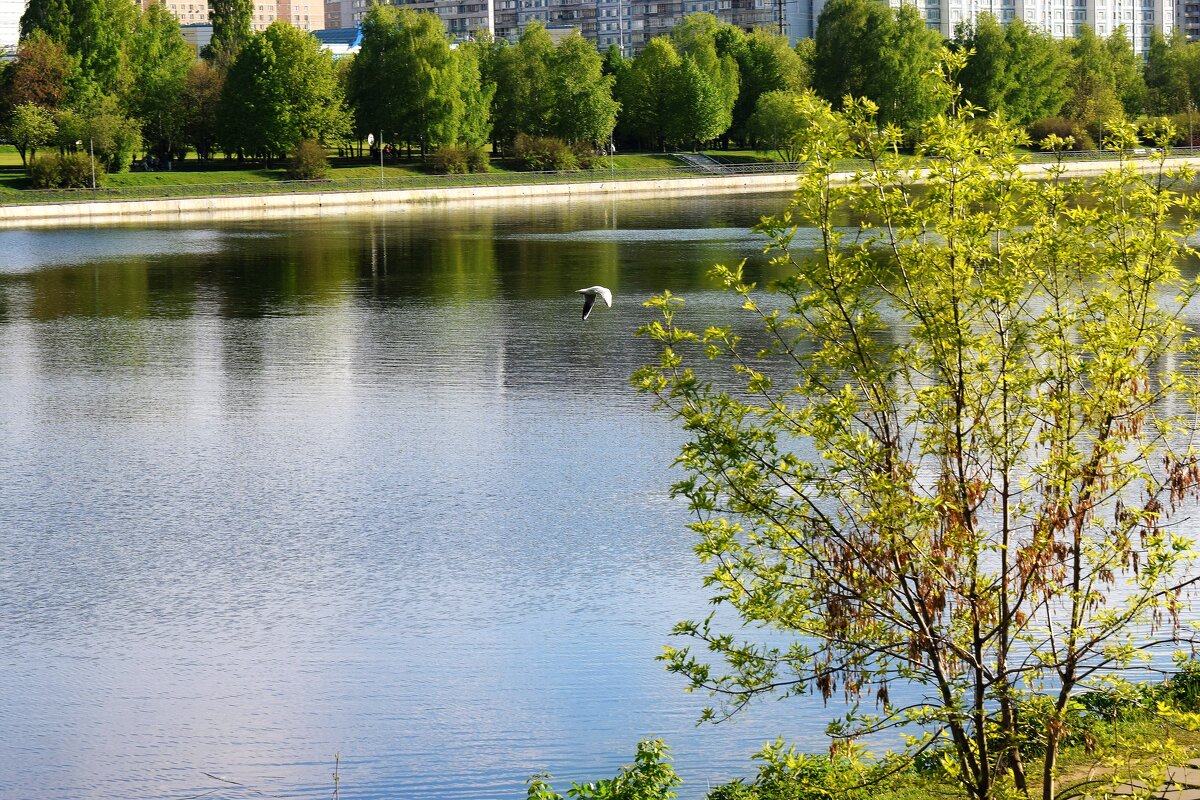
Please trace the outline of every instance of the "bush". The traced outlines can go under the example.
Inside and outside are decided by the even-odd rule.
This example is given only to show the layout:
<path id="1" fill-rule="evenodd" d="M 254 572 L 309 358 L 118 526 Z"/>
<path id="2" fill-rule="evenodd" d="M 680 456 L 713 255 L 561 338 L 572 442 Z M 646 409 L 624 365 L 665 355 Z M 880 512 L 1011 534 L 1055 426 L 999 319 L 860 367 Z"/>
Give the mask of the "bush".
<path id="1" fill-rule="evenodd" d="M 468 172 L 469 168 L 466 148 L 458 145 L 446 145 L 437 149 L 431 156 L 431 164 L 436 172 L 444 174 L 464 174 Z"/>
<path id="2" fill-rule="evenodd" d="M 436 172 L 444 174 L 463 174 L 489 171 L 489 159 L 482 147 L 467 145 L 445 145 L 434 152 L 431 157 L 431 164 Z"/>
<path id="3" fill-rule="evenodd" d="M 1062 137 L 1072 137 L 1074 141 L 1073 150 L 1078 151 L 1088 151 L 1097 149 L 1094 138 L 1079 124 L 1071 120 L 1061 117 L 1048 117 L 1034 121 L 1028 128 L 1031 143 L 1036 147 L 1040 148 L 1041 142 L 1048 136 L 1052 134 Z"/>
<path id="4" fill-rule="evenodd" d="M 325 178 L 328 173 L 330 167 L 323 144 L 314 139 L 305 139 L 296 148 L 289 163 L 287 174 L 290 179 L 297 180 L 317 180 Z"/>
<path id="5" fill-rule="evenodd" d="M 482 146 L 473 146 L 467 148 L 467 167 L 469 172 L 475 173 L 488 172 L 490 168 L 490 160 L 488 155 Z"/>
<path id="6" fill-rule="evenodd" d="M 519 133 L 514 143 L 514 154 L 523 169 L 530 171 L 563 171 L 579 169 L 578 159 L 566 142 L 555 137 L 534 137 Z"/>
<path id="7" fill-rule="evenodd" d="M 811 755 L 797 752 L 794 747 L 787 747 L 781 739 L 769 744 L 752 758 L 760 762 L 757 774 L 751 783 L 741 779 L 711 789 L 706 800 L 865 800 L 870 793 L 861 786 L 870 780 L 867 767 L 854 756 Z"/>
<path id="8" fill-rule="evenodd" d="M 577 142 L 571 145 L 571 150 L 575 157 L 579 168 L 586 170 L 592 169 L 600 155 L 597 149 L 591 143 L 585 142 Z"/>
<path id="9" fill-rule="evenodd" d="M 36 159 L 30 164 L 29 171 L 30 180 L 34 188 L 89 188 L 92 183 L 92 161 L 86 153 L 70 153 L 63 155 L 57 154 L 45 156 Z M 97 161 L 96 166 L 96 181 L 99 186 L 104 173 L 103 164 Z"/>

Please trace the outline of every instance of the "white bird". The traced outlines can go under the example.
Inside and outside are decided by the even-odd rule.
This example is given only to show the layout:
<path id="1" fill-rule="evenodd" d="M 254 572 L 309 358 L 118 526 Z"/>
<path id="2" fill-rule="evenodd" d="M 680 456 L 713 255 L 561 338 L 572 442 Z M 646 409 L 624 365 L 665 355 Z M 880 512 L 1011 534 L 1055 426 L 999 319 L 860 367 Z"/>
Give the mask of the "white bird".
<path id="1" fill-rule="evenodd" d="M 583 289 L 577 290 L 577 293 L 583 294 L 585 298 L 582 315 L 583 320 L 587 319 L 595 303 L 598 296 L 603 299 L 608 307 L 612 307 L 612 294 L 610 290 L 602 286 L 594 286 Z"/>

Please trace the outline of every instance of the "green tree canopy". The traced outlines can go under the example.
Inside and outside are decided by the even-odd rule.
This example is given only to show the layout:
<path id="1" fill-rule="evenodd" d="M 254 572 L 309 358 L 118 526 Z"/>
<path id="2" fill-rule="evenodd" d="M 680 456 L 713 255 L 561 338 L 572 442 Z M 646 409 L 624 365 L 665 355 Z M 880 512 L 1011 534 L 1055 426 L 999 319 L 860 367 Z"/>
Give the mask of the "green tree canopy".
<path id="1" fill-rule="evenodd" d="M 1124 119 L 1124 110 L 1117 93 L 1115 76 L 1112 63 L 1105 45 L 1088 26 L 1084 26 L 1070 44 L 1073 63 L 1069 81 L 1072 93 L 1063 110 L 1068 117 L 1084 124 L 1101 124 L 1109 128 L 1116 122 Z"/>
<path id="2" fill-rule="evenodd" d="M 482 64 L 488 44 L 469 42 L 460 45 L 454 52 L 460 108 L 456 140 L 465 145 L 476 147 L 484 145 L 491 135 L 491 104 L 496 88 L 495 83 L 483 80 Z"/>
<path id="3" fill-rule="evenodd" d="M 252 0 L 210 0 L 210 18 L 213 28 L 213 35 L 205 55 L 223 64 L 231 64 L 253 35 L 252 26 L 254 6 Z"/>
<path id="4" fill-rule="evenodd" d="M 1070 58 L 1059 43 L 1048 34 L 1029 27 L 1018 17 L 1005 27 L 1005 37 L 1008 47 L 1007 68 L 1008 79 L 1002 107 L 1005 113 L 1016 122 L 1025 124 L 1044 117 L 1057 115 L 1071 95 L 1070 80 Z"/>
<path id="5" fill-rule="evenodd" d="M 32 161 L 38 148 L 52 142 L 59 132 L 52 111 L 33 103 L 23 103 L 15 107 L 6 130 L 7 136 L 16 147 L 23 163 L 27 167 Z"/>
<path id="6" fill-rule="evenodd" d="M 170 158 L 174 151 L 181 149 L 184 141 L 184 128 L 188 110 L 183 104 L 186 76 L 196 57 L 183 39 L 176 17 L 158 2 L 152 4 L 140 15 L 128 49 L 128 62 L 132 77 L 131 85 L 126 93 L 125 102 L 132 116 L 140 122 L 143 136 L 148 145 L 163 158 Z"/>
<path id="7" fill-rule="evenodd" d="M 758 29 L 742 39 L 741 46 L 734 52 L 739 74 L 739 91 L 732 115 L 732 127 L 735 135 L 745 137 L 750 116 L 754 113 L 760 96 L 767 92 L 782 91 L 797 92 L 808 87 L 810 78 L 807 67 L 797 52 L 788 45 L 787 37 L 765 29 Z"/>
<path id="8" fill-rule="evenodd" d="M 71 99 L 78 103 L 94 102 L 100 96 L 117 90 L 125 47 L 136 22 L 138 11 L 132 0 L 31 0 L 21 20 L 22 39 L 40 30 L 50 39 L 61 44 L 79 67 L 72 71 Z"/>
<path id="9" fill-rule="evenodd" d="M 188 68 L 181 94 L 181 104 L 184 111 L 183 125 L 186 142 L 195 149 L 199 158 L 209 159 L 218 141 L 217 136 L 220 123 L 220 107 L 224 76 L 220 70 L 207 61 L 196 61 Z"/>
<path id="10" fill-rule="evenodd" d="M 418 12 L 408 8 L 378 5 L 372 7 L 364 20 L 362 47 L 351 67 L 350 84 L 353 88 L 352 103 L 356 110 L 360 128 L 370 131 L 381 131 L 385 141 L 395 141 L 417 146 L 424 156 L 431 148 L 456 141 L 463 110 L 459 89 L 459 68 L 454 61 L 441 18 L 431 12 Z"/>
<path id="11" fill-rule="evenodd" d="M 51 40 L 64 45 L 69 41 L 71 21 L 71 0 L 28 0 L 20 22 L 20 37 L 22 42 L 36 31 L 40 31 Z"/>
<path id="12" fill-rule="evenodd" d="M 1191 96 L 1188 63 L 1188 44 L 1181 28 L 1177 28 L 1169 41 L 1157 30 L 1152 31 L 1144 68 L 1144 80 L 1148 95 L 1148 110 L 1155 114 L 1172 114 L 1185 111 L 1194 104 Z"/>
<path id="13" fill-rule="evenodd" d="M 1115 87 L 1119 99 L 1127 116 L 1133 118 L 1147 113 L 1149 98 L 1143 74 L 1143 64 L 1134 51 L 1125 26 L 1120 25 L 1105 39 L 1105 46 L 1112 67 Z"/>
<path id="14" fill-rule="evenodd" d="M 989 112 L 1004 111 L 1012 80 L 1010 69 L 1010 46 L 1006 38 L 1004 29 L 992 14 L 984 12 L 978 15 L 973 24 L 964 22 L 957 26 L 952 44 L 956 50 L 971 53 L 959 77 L 963 99 Z"/>
<path id="15" fill-rule="evenodd" d="M 715 16 L 706 12 L 687 14 L 671 33 L 671 39 L 684 63 L 677 77 L 677 108 L 676 121 L 680 126 L 687 126 L 704 115 L 712 115 L 699 127 L 690 128 L 691 135 L 683 135 L 688 129 L 684 127 L 678 128 L 677 140 L 683 142 L 708 141 L 726 133 L 733 123 L 733 111 L 739 92 L 740 79 L 737 62 L 730 51 L 740 39 L 740 34 L 728 34 L 730 27 L 719 22 Z M 695 75 L 686 62 L 690 60 L 702 77 Z M 723 52 L 718 49 L 718 38 L 724 43 Z"/>
<path id="16" fill-rule="evenodd" d="M 614 75 L 604 74 L 602 59 L 593 45 L 576 32 L 565 39 L 556 49 L 551 68 L 551 82 L 554 100 L 552 114 L 555 134 L 567 141 L 596 145 L 607 141 L 615 126 L 619 105 L 613 98 Z"/>
<path id="17" fill-rule="evenodd" d="M 268 158 L 285 155 L 304 139 L 328 139 L 341 135 L 348 123 L 340 88 L 335 76 L 331 54 L 323 51 L 313 37 L 283 21 L 276 21 L 265 30 L 253 36 L 231 66 L 222 89 L 220 139 L 226 151 L 264 155 Z"/>
<path id="18" fill-rule="evenodd" d="M 811 98 L 805 98 L 801 93 L 789 91 L 769 91 L 760 96 L 754 113 L 749 120 L 749 130 L 760 148 L 774 150 L 784 161 L 795 162 L 800 158 L 801 135 L 809 122 L 804 110 L 812 103 Z"/>
<path id="19" fill-rule="evenodd" d="M 667 37 L 653 37 L 631 63 L 618 88 L 618 97 L 622 106 L 620 124 L 626 136 L 659 149 L 665 149 L 676 129 L 673 119 L 677 111 L 677 78 L 683 61 Z"/>
<path id="20" fill-rule="evenodd" d="M 832 103 L 841 103 L 845 97 L 866 97 L 878 104 L 880 122 L 897 124 L 911 130 L 938 112 L 945 103 L 936 74 L 942 42 L 939 35 L 927 27 L 915 7 L 905 3 L 897 12 L 873 0 L 831 0 L 821 13 L 816 31 L 813 84 L 818 93 Z"/>

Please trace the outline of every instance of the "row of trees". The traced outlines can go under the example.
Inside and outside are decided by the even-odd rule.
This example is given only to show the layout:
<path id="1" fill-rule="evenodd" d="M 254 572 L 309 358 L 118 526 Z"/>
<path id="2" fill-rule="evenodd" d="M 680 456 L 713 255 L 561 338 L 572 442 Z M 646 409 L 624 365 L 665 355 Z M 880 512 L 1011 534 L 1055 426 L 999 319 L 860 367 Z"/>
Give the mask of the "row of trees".
<path id="1" fill-rule="evenodd" d="M 306 139 L 350 145 L 372 134 L 425 155 L 449 145 L 477 151 L 490 141 L 498 152 L 510 151 L 517 137 L 555 137 L 577 148 L 595 148 L 614 138 L 621 147 L 682 148 L 715 141 L 778 147 L 784 154 L 802 120 L 800 97 L 808 89 L 837 106 L 845 96 L 868 97 L 879 107 L 879 120 L 912 131 L 945 107 L 936 69 L 942 47 L 972 54 L 960 78 L 964 100 L 1023 124 L 1061 115 L 1085 129 L 1141 115 L 1191 112 L 1200 91 L 1200 46 L 1155 34 L 1145 61 L 1136 56 L 1122 28 L 1103 40 L 1087 29 L 1071 40 L 1058 41 L 1018 20 L 1003 26 L 986 14 L 945 43 L 907 3 L 897 11 L 873 0 L 830 0 L 820 18 L 815 39 L 790 47 L 785 37 L 763 30 L 746 33 L 704 13 L 688 15 L 670 36 L 654 38 L 634 59 L 624 59 L 614 47 L 602 56 L 577 33 L 556 45 L 541 24 L 531 24 L 514 45 L 485 36 L 452 48 L 437 15 L 384 5 L 372 7 L 363 23 L 362 51 L 354 58 L 336 62 L 308 35 L 280 22 L 254 35 L 247 0 L 221 0 L 214 4 L 214 41 L 199 60 L 182 39 L 177 20 L 158 3 L 142 11 L 130 0 L 32 0 L 22 21 L 23 39 L 16 60 L 0 75 L 0 111 L 8 138 L 27 156 L 50 144 L 70 151 L 86 139 L 110 168 L 121 168 L 140 147 L 162 160 L 193 150 L 208 158 L 218 149 L 231 156 L 277 157 Z"/>

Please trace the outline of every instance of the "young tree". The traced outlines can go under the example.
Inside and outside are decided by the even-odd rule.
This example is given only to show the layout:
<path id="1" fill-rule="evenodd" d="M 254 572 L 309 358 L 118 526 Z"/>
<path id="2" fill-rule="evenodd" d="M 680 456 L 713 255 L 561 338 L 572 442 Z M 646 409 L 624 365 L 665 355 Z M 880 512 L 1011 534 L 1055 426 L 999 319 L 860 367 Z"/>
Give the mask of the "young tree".
<path id="1" fill-rule="evenodd" d="M 49 109 L 55 109 L 62 105 L 67 99 L 71 78 L 75 65 L 62 44 L 52 39 L 40 29 L 36 29 L 21 41 L 17 54 L 17 58 L 10 70 L 6 72 L 4 84 L 5 104 L 12 107 L 30 103 Z"/>
<path id="2" fill-rule="evenodd" d="M 674 90 L 667 134 L 668 140 L 686 146 L 693 147 L 698 143 L 708 142 L 722 135 L 729 128 L 730 114 L 726 92 L 692 55 L 684 55 L 673 79 Z"/>
<path id="3" fill-rule="evenodd" d="M 1116 28 L 1105 41 L 1105 47 L 1112 67 L 1116 91 L 1126 115 L 1132 119 L 1147 113 L 1149 99 L 1141 61 L 1134 52 L 1132 44 L 1127 34 L 1125 26 L 1121 25 Z"/>
<path id="4" fill-rule="evenodd" d="M 1010 60 L 1010 46 L 1005 36 L 1005 30 L 992 14 L 984 12 L 978 15 L 973 24 L 965 22 L 958 25 L 952 45 L 956 51 L 971 53 L 960 76 L 961 93 L 964 99 L 989 112 L 1005 111 L 1005 101 L 1011 85 Z"/>
<path id="5" fill-rule="evenodd" d="M 809 87 L 806 67 L 801 58 L 788 44 L 787 37 L 765 29 L 758 29 L 743 38 L 741 46 L 734 52 L 739 74 L 739 90 L 732 114 L 732 128 L 735 136 L 746 137 L 749 118 L 754 113 L 759 99 L 764 93 L 779 91 L 797 92 Z"/>
<path id="6" fill-rule="evenodd" d="M 773 150 L 786 162 L 795 162 L 799 159 L 800 136 L 808 121 L 803 111 L 811 104 L 811 98 L 807 100 L 799 93 L 786 91 L 770 91 L 760 96 L 754 113 L 749 120 L 748 129 L 760 148 Z"/>
<path id="7" fill-rule="evenodd" d="M 125 103 L 132 115 L 141 123 L 143 136 L 148 146 L 164 159 L 170 159 L 173 153 L 182 148 L 187 109 L 183 104 L 186 79 L 195 57 L 181 35 L 178 20 L 160 3 L 153 3 L 140 16 L 128 49 L 128 60 L 133 82 L 126 94 Z"/>
<path id="8" fill-rule="evenodd" d="M 1040 118 L 1057 115 L 1072 93 L 1068 83 L 1070 76 L 1070 59 L 1058 42 L 1048 34 L 1028 27 L 1018 18 L 1008 23 L 1005 29 L 1005 39 L 1008 47 L 1007 60 L 1008 79 L 1002 106 L 1007 116 L 1021 124 L 1027 124 Z"/>
<path id="9" fill-rule="evenodd" d="M 674 131 L 673 120 L 677 106 L 677 77 L 681 68 L 682 61 L 668 37 L 653 37 L 632 62 L 618 88 L 618 97 L 622 106 L 620 123 L 627 136 L 659 149 L 665 149 Z"/>
<path id="10" fill-rule="evenodd" d="M 198 158 L 210 159 L 217 142 L 220 106 L 224 77 L 222 72 L 207 61 L 195 61 L 188 69 L 181 95 L 181 105 L 184 112 L 183 120 L 185 140 L 196 150 Z"/>
<path id="11" fill-rule="evenodd" d="M 377 4 L 371 8 L 364 22 L 362 47 L 351 68 L 350 82 L 354 89 L 352 100 L 360 127 L 370 131 L 382 131 L 385 140 L 395 140 L 418 146 L 423 157 L 432 147 L 454 142 L 457 135 L 457 120 L 463 113 L 458 95 L 458 72 L 453 60 L 443 24 L 436 14 Z"/>
<path id="12" fill-rule="evenodd" d="M 496 87 L 494 83 L 483 81 L 481 64 L 487 43 L 466 42 L 460 45 L 453 53 L 457 75 L 457 84 L 461 110 L 457 128 L 456 142 L 473 147 L 481 147 L 487 143 L 492 131 L 491 118 L 491 104 Z"/>
<path id="13" fill-rule="evenodd" d="M 551 80 L 553 91 L 553 133 L 566 141 L 596 145 L 607 142 L 615 126 L 619 105 L 612 97 L 615 76 L 604 74 L 602 60 L 594 46 L 574 32 L 557 47 L 552 63 Z"/>
<path id="14" fill-rule="evenodd" d="M 48 144 L 54 140 L 58 132 L 52 112 L 38 105 L 31 103 L 25 103 L 15 107 L 7 129 L 7 135 L 17 149 L 26 169 L 33 160 L 38 147 Z"/>
<path id="15" fill-rule="evenodd" d="M 681 23 L 672 30 L 671 39 L 684 62 L 683 68 L 678 77 L 679 112 L 676 116 L 683 126 L 691 123 L 682 120 L 702 121 L 702 125 L 678 139 L 682 142 L 705 142 L 726 134 L 733 122 L 733 111 L 740 89 L 740 79 L 737 62 L 731 52 L 739 41 L 739 34 L 717 20 L 715 16 L 705 11 L 686 15 Z M 689 59 L 701 75 L 697 77 L 686 64 Z M 727 52 L 718 51 L 718 36 Z"/>
<path id="16" fill-rule="evenodd" d="M 494 105 L 497 124 L 506 134 L 524 133 L 534 136 L 551 135 L 554 125 L 554 95 L 551 82 L 551 66 L 555 56 L 555 47 L 549 34 L 540 22 L 533 21 L 523 30 L 517 44 L 510 52 L 511 57 L 506 64 L 510 71 L 507 75 L 498 76 L 497 99 L 502 95 L 499 87 L 504 87 L 503 96 L 505 103 L 512 103 L 512 107 L 502 108 L 500 103 Z"/>
<path id="17" fill-rule="evenodd" d="M 1073 61 L 1073 66 L 1069 84 L 1073 90 L 1073 94 L 1063 108 L 1064 113 L 1072 119 L 1087 125 L 1101 124 L 1108 128 L 1124 118 L 1122 105 L 1117 95 L 1113 67 L 1104 44 L 1089 27 L 1085 26 L 1070 44 Z"/>
<path id="18" fill-rule="evenodd" d="M 648 302 L 663 315 L 640 331 L 659 345 L 660 361 L 635 373 L 634 383 L 683 424 L 687 437 L 679 461 L 688 474 L 675 487 L 695 511 L 696 552 L 709 565 L 713 602 L 781 635 L 749 641 L 720 631 L 714 618 L 677 626 L 697 647 L 668 648 L 664 658 L 696 688 L 717 692 L 729 714 L 761 694 L 840 693 L 865 700 L 834 728 L 841 737 L 913 725 L 907 756 L 944 747 L 943 764 L 973 800 L 1012 796 L 1056 798 L 1059 753 L 1077 693 L 1086 687 L 1119 695 L 1119 670 L 1140 663 L 1145 645 L 1183 639 L 1181 592 L 1194 584 L 1196 552 L 1190 534 L 1173 528 L 1196 499 L 1200 470 L 1194 437 L 1200 388 L 1191 359 L 1197 342 L 1183 312 L 1198 288 L 1179 269 L 1189 255 L 1196 201 L 1183 191 L 1191 176 L 1159 168 L 1147 176 L 1125 162 L 1095 182 L 1069 181 L 1061 164 L 1039 175 L 1021 171 L 1020 132 L 1002 123 L 940 116 L 928 124 L 920 152 L 938 156 L 922 174 L 893 155 L 897 134 L 879 129 L 870 101 L 852 101 L 842 117 L 810 98 L 799 188 L 785 213 L 760 225 L 774 256 L 771 293 L 760 292 L 738 266 L 713 269 L 749 320 L 687 331 L 681 300 L 668 294 Z M 869 164 L 848 186 L 835 173 L 835 163 L 851 156 Z M 814 226 L 818 245 L 809 256 L 791 246 L 799 226 Z M 893 703 L 889 689 L 898 681 L 918 684 L 904 704 Z M 1123 123 L 1113 134 L 1124 144 L 1137 140 Z M 1036 752 L 1041 774 L 1035 782 L 1028 773 Z M 870 221 L 847 231 L 845 219 Z"/>
<path id="19" fill-rule="evenodd" d="M 1150 112 L 1158 114 L 1172 114 L 1186 111 L 1193 102 L 1190 92 L 1190 87 L 1187 50 L 1189 46 L 1181 28 L 1177 28 L 1169 41 L 1157 30 L 1152 31 L 1144 69 L 1145 84 L 1148 94 L 1148 104 Z"/>

